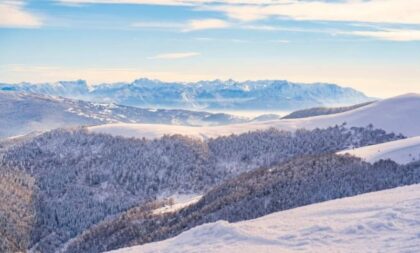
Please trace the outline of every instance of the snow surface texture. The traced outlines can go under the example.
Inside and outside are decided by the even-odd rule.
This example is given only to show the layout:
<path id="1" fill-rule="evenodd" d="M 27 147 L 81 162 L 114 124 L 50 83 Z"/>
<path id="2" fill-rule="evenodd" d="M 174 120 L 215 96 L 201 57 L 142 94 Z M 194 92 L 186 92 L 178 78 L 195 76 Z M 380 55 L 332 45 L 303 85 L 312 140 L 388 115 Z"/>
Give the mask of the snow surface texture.
<path id="1" fill-rule="evenodd" d="M 272 127 L 285 130 L 295 130 L 299 128 L 311 129 L 328 127 L 345 123 L 350 126 L 364 127 L 372 123 L 375 128 L 380 128 L 388 132 L 401 133 L 410 137 L 420 135 L 420 94 L 408 94 L 404 95 L 372 103 L 372 104 L 353 110 L 337 114 L 327 115 L 297 119 L 288 119 L 240 124 L 233 124 L 221 127 L 217 126 L 199 127 L 177 126 L 169 126 L 153 124 L 110 124 L 91 127 L 90 131 L 126 137 L 149 138 L 158 138 L 165 134 L 177 134 L 193 136 L 200 138 L 207 138 L 234 134 L 238 134 L 259 129 L 266 129 Z"/>
<path id="2" fill-rule="evenodd" d="M 149 253 L 228 252 L 232 253 L 265 252 L 420 252 L 420 184 L 408 186 L 315 204 L 272 214 L 253 220 L 234 223 L 223 221 L 202 225 L 185 232 L 174 238 L 159 242 L 117 250 L 113 253 Z"/>
<path id="3" fill-rule="evenodd" d="M 372 163 L 384 159 L 382 160 L 390 159 L 400 164 L 405 164 L 416 161 L 420 160 L 420 136 L 410 138 L 396 141 L 395 141 L 374 145 L 359 148 L 351 150 L 347 150 L 339 152 L 338 154 L 345 154 L 347 153 L 359 157 L 368 162 Z"/>

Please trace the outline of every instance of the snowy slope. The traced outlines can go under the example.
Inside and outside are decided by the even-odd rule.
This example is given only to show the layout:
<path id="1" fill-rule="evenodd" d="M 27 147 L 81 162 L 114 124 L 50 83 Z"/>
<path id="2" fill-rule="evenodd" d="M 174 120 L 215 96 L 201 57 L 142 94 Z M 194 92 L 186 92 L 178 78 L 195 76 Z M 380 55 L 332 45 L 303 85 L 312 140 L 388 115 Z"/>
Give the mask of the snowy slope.
<path id="1" fill-rule="evenodd" d="M 36 131 L 41 131 L 64 127 L 72 127 L 84 125 L 93 125 L 122 122 L 129 123 L 148 123 L 196 125 L 216 125 L 243 122 L 247 122 L 250 120 L 226 114 L 181 110 L 156 110 L 110 104 L 100 104 L 77 100 L 29 93 L 11 92 L 4 92 L 0 91 L 0 138 L 21 135 Z"/>
<path id="2" fill-rule="evenodd" d="M 369 162 L 375 162 L 382 159 L 390 159 L 398 163 L 403 164 L 407 164 L 407 163 L 420 160 L 420 136 L 394 141 L 381 144 L 373 145 L 355 149 L 351 150 L 346 150 L 338 153 L 343 154 L 347 153 L 361 158 Z"/>
<path id="3" fill-rule="evenodd" d="M 407 136 L 416 136 L 420 135 L 420 94 L 408 94 L 383 100 L 382 100 L 354 110 L 336 114 L 297 119 L 288 119 L 249 123 L 243 124 L 232 124 L 228 126 L 196 127 L 188 127 L 180 126 L 174 127 L 151 124 L 117 124 L 103 125 L 91 128 L 92 132 L 98 132 L 129 137 L 140 137 L 153 138 L 162 136 L 164 134 L 178 134 L 194 136 L 200 138 L 216 137 L 218 136 L 229 135 L 233 133 L 237 134 L 259 129 L 266 129 L 272 127 L 285 130 L 294 130 L 300 128 L 312 129 L 317 127 L 322 128 L 330 126 L 339 125 L 345 122 L 349 126 L 365 126 L 372 124 L 377 128 L 381 128 L 389 132 L 401 133 Z"/>
<path id="4" fill-rule="evenodd" d="M 187 135 L 191 137 L 196 137 L 200 139 L 206 138 L 208 137 L 217 136 L 217 133 L 212 131 L 218 129 L 214 128 L 200 127 L 180 126 L 157 124 L 128 124 L 120 123 L 118 124 L 110 124 L 100 125 L 88 128 L 91 132 L 108 134 L 116 136 L 130 137 L 141 138 L 157 138 L 161 137 L 166 134 L 174 135 L 173 134 Z M 232 128 L 232 124 L 224 127 L 228 134 L 230 129 Z"/>
<path id="5" fill-rule="evenodd" d="M 174 238 L 159 242 L 114 251 L 114 253 L 164 253 L 213 252 L 250 253 L 259 252 L 415 252 L 420 252 L 420 184 L 361 195 L 307 206 L 276 213 L 253 220 L 240 222 L 231 224 L 224 221 L 202 225 L 185 232 Z"/>

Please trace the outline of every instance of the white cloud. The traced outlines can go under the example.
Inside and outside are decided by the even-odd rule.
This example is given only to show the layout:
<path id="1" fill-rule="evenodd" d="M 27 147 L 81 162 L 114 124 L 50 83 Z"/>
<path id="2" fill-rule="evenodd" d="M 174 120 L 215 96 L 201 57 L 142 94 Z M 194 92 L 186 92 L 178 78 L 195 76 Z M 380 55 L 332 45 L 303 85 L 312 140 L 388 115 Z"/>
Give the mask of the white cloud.
<path id="1" fill-rule="evenodd" d="M 238 5 L 234 5 L 230 4 L 206 6 L 202 8 L 209 10 L 220 11 L 226 13 L 229 17 L 245 21 L 250 21 L 267 18 L 272 16 L 281 17 L 288 17 L 297 20 L 312 20 L 335 21 L 351 21 L 362 22 L 385 23 L 397 23 L 420 24 L 420 5 L 418 0 L 372 0 L 368 1 L 362 0 L 349 0 L 338 2 L 329 2 L 318 0 L 312 1 L 284 0 L 278 4 Z"/>
<path id="2" fill-rule="evenodd" d="M 379 40 L 400 41 L 420 41 L 420 30 L 412 29 L 393 29 L 381 28 L 381 26 L 373 26 L 362 24 L 351 25 L 357 27 L 365 27 L 369 28 L 377 30 L 355 31 L 349 31 L 334 29 L 313 29 L 293 27 L 272 26 L 268 25 L 244 25 L 239 27 L 242 29 L 256 30 L 265 31 L 282 31 L 291 32 L 314 33 L 320 33 L 334 35 L 348 35 L 374 38 Z M 288 41 L 282 41 L 278 41 L 279 42 L 284 43 L 288 43 Z"/>
<path id="3" fill-rule="evenodd" d="M 381 40 L 398 41 L 420 41 L 420 30 L 406 30 L 400 29 L 402 30 L 394 29 L 388 29 L 390 30 L 374 31 L 359 31 L 345 32 L 341 32 L 341 34 L 346 34 L 360 36 L 365 37 L 369 37 Z"/>
<path id="4" fill-rule="evenodd" d="M 139 28 L 162 29 L 175 29 L 184 32 L 189 32 L 201 30 L 216 29 L 221 29 L 230 27 L 231 24 L 223 20 L 219 19 L 199 19 L 197 20 L 190 20 L 184 23 L 178 22 L 137 22 L 132 24 L 132 27 Z"/>
<path id="5" fill-rule="evenodd" d="M 159 54 L 148 58 L 151 59 L 169 59 L 167 60 L 181 59 L 195 57 L 201 55 L 200 53 L 194 52 L 174 52 L 176 53 L 171 53 Z"/>
<path id="6" fill-rule="evenodd" d="M 334 29 L 315 29 L 311 28 L 291 27 L 283 26 L 263 25 L 240 25 L 239 28 L 247 30 L 265 31 L 272 32 L 292 32 L 313 33 L 319 33 L 330 34 L 334 34 L 338 33 L 338 30 Z"/>
<path id="7" fill-rule="evenodd" d="M 220 38 L 202 37 L 197 37 L 193 39 L 197 40 L 195 41 L 210 42 L 223 42 L 240 43 L 249 43 L 252 41 L 248 40 L 233 38 Z"/>
<path id="8" fill-rule="evenodd" d="M 220 29 L 229 27 L 230 25 L 229 23 L 223 20 L 217 19 L 203 19 L 201 20 L 193 20 L 189 21 L 187 25 L 184 30 L 185 31 L 208 30 L 206 29 Z"/>
<path id="9" fill-rule="evenodd" d="M 277 27 L 270 25 L 246 25 L 241 27 L 244 29 L 252 30 L 267 31 L 279 31 L 279 27 Z"/>
<path id="10" fill-rule="evenodd" d="M 284 0 L 57 0 L 55 1 L 64 4 L 132 4 L 155 5 L 188 5 L 195 6 L 203 4 L 215 4 L 213 3 L 220 4 L 271 4 L 275 3 L 284 2 Z"/>
<path id="11" fill-rule="evenodd" d="M 304 1 L 300 0 L 55 0 L 64 4 L 136 4 L 163 5 L 184 5 L 191 6 L 199 10 L 208 10 L 222 12 L 232 18 L 244 21 L 250 21 L 272 17 L 286 17 L 298 20 L 348 21 L 380 23 L 397 23 L 420 24 L 420 7 L 419 0 L 345 0 L 338 2 L 319 0 Z"/>
<path id="12" fill-rule="evenodd" d="M 71 4 L 69 5 L 78 4 L 139 4 L 158 5 L 185 5 L 188 3 L 184 3 L 187 1 L 175 0 L 55 0 L 58 2 L 64 4 Z"/>
<path id="13" fill-rule="evenodd" d="M 41 19 L 35 15 L 23 9 L 24 5 L 22 1 L 2 1 L 0 4 L 0 27 L 28 28 L 36 28 L 42 25 Z"/>

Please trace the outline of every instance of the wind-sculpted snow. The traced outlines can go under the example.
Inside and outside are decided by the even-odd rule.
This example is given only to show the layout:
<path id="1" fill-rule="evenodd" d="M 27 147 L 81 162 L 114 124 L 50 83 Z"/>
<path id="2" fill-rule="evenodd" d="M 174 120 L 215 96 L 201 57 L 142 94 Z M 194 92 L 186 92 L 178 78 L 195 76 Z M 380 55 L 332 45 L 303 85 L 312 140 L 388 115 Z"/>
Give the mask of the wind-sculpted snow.
<path id="1" fill-rule="evenodd" d="M 139 79 L 131 83 L 100 84 L 95 86 L 89 86 L 83 81 L 36 84 L 25 83 L 17 84 L 0 84 L 0 90 L 10 91 L 9 90 L 29 92 L 87 100 L 95 102 L 106 103 L 112 102 L 118 104 L 133 106 L 158 108 L 207 109 L 254 110 L 281 110 L 286 111 L 321 106 L 350 105 L 372 100 L 362 93 L 350 88 L 345 88 L 332 84 L 317 83 L 313 84 L 302 84 L 276 80 L 271 80 L 236 82 L 232 80 L 224 81 L 216 80 L 191 83 L 162 82 L 157 80 Z"/>
<path id="2" fill-rule="evenodd" d="M 202 194 L 225 180 L 233 178 L 241 173 L 263 166 L 268 166 L 290 160 L 298 156 L 330 153 L 348 148 L 374 144 L 404 138 L 401 136 L 370 128 L 356 128 L 348 129 L 336 126 L 329 128 L 310 131 L 302 130 L 292 133 L 273 129 L 248 133 L 203 141 L 181 136 L 165 136 L 157 140 L 137 139 L 128 139 L 98 134 L 91 134 L 83 130 L 57 130 L 24 140 L 13 145 L 6 145 L 0 155 L 0 168 L 19 172 L 33 179 L 36 187 L 34 202 L 36 222 L 36 231 L 32 230 L 28 231 L 30 240 L 24 243 L 41 252 L 55 252 L 67 242 L 95 224 L 129 209 L 154 201 L 164 194 Z M 6 184 L 0 184 L 0 191 L 8 197 L 13 189 Z M 18 239 L 12 235 L 6 238 Z M 6 232 L 15 235 L 13 231 Z"/>
<path id="3" fill-rule="evenodd" d="M 420 232 L 420 184 L 408 186 L 350 197 L 307 206 L 276 213 L 253 220 L 235 223 L 220 221 L 199 226 L 181 234 L 177 237 L 160 242 L 113 251 L 113 253 L 148 253 L 161 252 L 172 253 L 179 252 L 188 253 L 197 252 L 220 253 L 224 252 L 239 253 L 272 252 L 414 252 L 420 252 L 419 236 Z"/>

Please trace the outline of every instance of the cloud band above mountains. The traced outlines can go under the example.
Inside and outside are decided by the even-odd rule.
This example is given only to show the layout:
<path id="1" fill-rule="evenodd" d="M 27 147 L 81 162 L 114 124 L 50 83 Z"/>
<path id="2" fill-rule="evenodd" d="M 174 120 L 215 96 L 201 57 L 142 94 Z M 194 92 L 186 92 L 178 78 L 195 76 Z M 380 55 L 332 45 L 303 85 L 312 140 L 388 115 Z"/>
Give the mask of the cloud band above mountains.
<path id="1" fill-rule="evenodd" d="M 417 0 L 372 0 L 368 1 L 360 0 L 349 0 L 337 2 L 327 1 L 312 1 L 280 0 L 276 1 L 272 0 L 254 1 L 256 0 L 241 0 L 237 1 L 229 0 L 224 1 L 218 0 L 200 0 L 196 1 L 184 0 L 124 0 L 120 1 L 114 0 L 57 0 L 58 2 L 66 4 L 127 4 L 160 5 L 177 5 L 192 6 L 199 9 L 216 11 L 224 13 L 231 18 L 246 21 L 250 21 L 268 18 L 273 16 L 280 17 L 286 17 L 298 20 L 346 21 L 351 22 L 395 23 L 404 24 L 420 24 L 420 6 Z"/>

